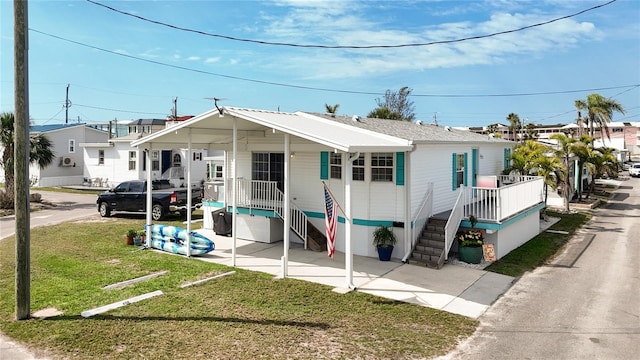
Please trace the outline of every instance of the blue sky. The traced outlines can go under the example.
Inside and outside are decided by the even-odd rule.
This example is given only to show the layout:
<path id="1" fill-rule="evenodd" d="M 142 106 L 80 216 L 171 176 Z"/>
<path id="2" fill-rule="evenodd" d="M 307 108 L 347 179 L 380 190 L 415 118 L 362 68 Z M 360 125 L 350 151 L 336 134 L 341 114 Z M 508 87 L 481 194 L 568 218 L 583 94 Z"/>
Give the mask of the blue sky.
<path id="1" fill-rule="evenodd" d="M 324 104 L 340 104 L 338 114 L 367 116 L 387 89 L 413 88 L 416 118 L 430 123 L 436 113 L 439 125 L 479 126 L 502 122 L 511 111 L 527 122 L 550 124 L 573 122 L 575 118 L 574 99 L 584 99 L 591 91 L 616 99 L 628 110 L 626 115 L 615 114 L 613 121 L 640 121 L 640 1 L 620 0 L 573 17 L 521 31 L 480 39 L 418 47 L 358 49 L 303 48 L 242 42 L 177 30 L 137 19 L 85 1 L 29 1 L 29 42 L 30 116 L 37 125 L 65 122 L 65 90 L 69 83 L 69 120 L 91 123 L 168 116 L 177 96 L 179 115 L 197 115 L 214 107 L 208 97 L 224 98 L 223 105 L 271 110 L 324 112 Z M 97 1 L 112 8 L 160 22 L 209 33 L 262 41 L 335 46 L 392 45 L 454 40 L 516 29 L 569 15 L 610 1 L 531 0 L 444 1 L 308 1 L 298 0 L 250 1 Z M 0 111 L 13 111 L 13 1 L 0 0 L 1 59 L 0 84 Z M 548 93 L 534 96 L 493 96 L 525 93 Z"/>

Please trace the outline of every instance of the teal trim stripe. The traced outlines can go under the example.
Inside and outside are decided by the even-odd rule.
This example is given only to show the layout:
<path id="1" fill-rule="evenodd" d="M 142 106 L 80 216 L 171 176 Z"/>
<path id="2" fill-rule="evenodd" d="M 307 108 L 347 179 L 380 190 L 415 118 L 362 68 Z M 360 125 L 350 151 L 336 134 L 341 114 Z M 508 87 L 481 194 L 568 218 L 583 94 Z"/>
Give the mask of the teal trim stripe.
<path id="1" fill-rule="evenodd" d="M 486 223 L 479 221 L 476 223 L 475 228 L 491 230 L 499 230 L 507 227 L 518 221 L 519 221 L 533 213 L 537 213 L 541 210 L 545 208 L 544 201 L 518 214 L 507 219 L 501 223 Z M 470 222 L 466 220 L 462 220 L 459 226 L 463 227 L 470 228 L 471 226 Z"/>
<path id="2" fill-rule="evenodd" d="M 206 201 L 204 201 L 202 202 L 203 206 L 218 207 L 222 208 L 223 206 L 224 208 L 224 203 L 222 202 Z"/>
<path id="3" fill-rule="evenodd" d="M 376 227 L 378 226 L 382 226 L 393 227 L 393 221 L 385 220 L 375 220 L 361 219 L 353 218 L 353 225 L 368 226 L 372 226 Z M 325 217 L 324 212 L 304 211 L 305 215 L 309 218 L 313 218 L 322 219 Z M 341 223 L 345 223 L 345 218 L 339 216 L 337 220 Z"/>
<path id="4" fill-rule="evenodd" d="M 468 186 L 468 153 L 465 152 L 464 155 L 464 164 L 463 179 L 463 183 L 465 187 Z"/>
<path id="5" fill-rule="evenodd" d="M 456 169 L 457 155 L 458 154 L 454 153 L 452 155 L 452 190 L 454 190 L 454 192 L 457 188 L 457 182 Z"/>
<path id="6" fill-rule="evenodd" d="M 324 152 L 320 152 L 320 179 L 322 180 L 326 180 L 328 179 L 329 167 L 329 153 L 325 151 Z"/>
<path id="7" fill-rule="evenodd" d="M 401 152 L 397 152 L 396 155 L 396 185 L 401 186 L 405 185 L 405 153 Z"/>

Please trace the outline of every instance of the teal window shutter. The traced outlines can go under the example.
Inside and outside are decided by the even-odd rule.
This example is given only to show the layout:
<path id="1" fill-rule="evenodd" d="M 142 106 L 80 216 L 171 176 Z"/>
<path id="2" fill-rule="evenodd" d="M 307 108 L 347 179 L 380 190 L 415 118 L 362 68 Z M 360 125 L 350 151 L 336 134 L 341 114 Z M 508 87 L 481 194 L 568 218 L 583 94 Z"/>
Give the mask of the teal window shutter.
<path id="1" fill-rule="evenodd" d="M 478 156 L 478 149 L 473 148 L 475 149 L 472 149 L 472 158 L 471 163 L 472 161 L 471 167 L 472 167 L 471 171 L 472 181 L 472 187 L 478 186 L 477 185 L 477 176 L 478 168 L 477 170 Z"/>
<path id="2" fill-rule="evenodd" d="M 405 153 L 401 152 L 397 152 L 396 155 L 396 185 L 401 186 L 403 186 L 405 182 Z"/>
<path id="3" fill-rule="evenodd" d="M 463 177 L 463 181 L 465 188 L 468 184 L 468 180 L 467 182 L 468 176 L 468 153 L 465 152 L 464 155 L 464 166 Z"/>
<path id="4" fill-rule="evenodd" d="M 504 164 L 503 168 L 506 169 L 510 167 L 510 163 L 511 149 L 509 148 L 505 148 L 504 151 Z"/>
<path id="5" fill-rule="evenodd" d="M 320 179 L 322 180 L 326 180 L 328 179 L 329 159 L 329 153 L 325 151 L 324 152 L 320 152 Z"/>
<path id="6" fill-rule="evenodd" d="M 454 192 L 457 188 L 457 174 L 456 170 L 457 162 L 457 155 L 458 154 L 454 153 L 452 155 L 452 190 L 454 190 Z"/>

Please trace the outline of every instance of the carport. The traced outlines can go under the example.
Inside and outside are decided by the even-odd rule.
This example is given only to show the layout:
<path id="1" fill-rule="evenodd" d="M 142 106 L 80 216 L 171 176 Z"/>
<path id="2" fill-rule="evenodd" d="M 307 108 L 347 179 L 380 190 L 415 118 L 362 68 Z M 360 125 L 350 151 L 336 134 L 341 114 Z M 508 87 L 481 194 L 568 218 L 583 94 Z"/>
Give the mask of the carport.
<path id="1" fill-rule="evenodd" d="M 361 152 L 409 152 L 414 148 L 410 141 L 350 126 L 302 112 L 288 113 L 230 107 L 223 107 L 214 109 L 133 142 L 132 146 L 140 147 L 147 151 L 155 150 L 171 147 L 186 147 L 188 156 L 191 157 L 192 148 L 205 148 L 211 150 L 223 150 L 232 154 L 230 179 L 237 180 L 237 153 L 240 146 L 243 150 L 252 149 L 248 136 L 262 138 L 266 133 L 283 134 L 283 141 L 281 147 L 284 153 L 284 214 L 290 214 L 290 158 L 292 151 L 292 138 L 296 139 L 294 151 L 313 151 L 326 150 L 351 154 L 346 163 L 346 174 L 344 183 L 345 204 L 343 204 L 345 223 L 345 271 L 346 287 L 353 288 L 353 255 L 351 249 L 351 182 L 352 164 Z M 283 218 L 284 224 L 284 252 L 282 258 L 282 277 L 288 277 L 290 215 Z M 232 188 L 231 208 L 234 214 L 232 227 L 236 229 L 237 197 L 235 184 Z M 405 186 L 405 223 L 410 224 L 409 186 Z M 151 182 L 151 172 L 147 172 L 147 209 L 151 208 L 152 195 Z M 236 253 L 237 231 L 233 231 L 231 265 L 236 267 Z M 410 242 L 411 229 L 408 225 L 404 230 L 404 242 Z M 187 231 L 191 232 L 191 214 L 187 211 Z M 147 210 L 146 219 L 147 224 L 152 225 L 151 213 Z M 190 163 L 187 168 L 187 183 L 191 184 Z M 188 207 L 191 207 L 191 186 L 188 186 Z M 146 156 L 147 168 L 151 169 L 151 157 Z M 406 164 L 405 172 L 409 173 L 410 164 Z"/>

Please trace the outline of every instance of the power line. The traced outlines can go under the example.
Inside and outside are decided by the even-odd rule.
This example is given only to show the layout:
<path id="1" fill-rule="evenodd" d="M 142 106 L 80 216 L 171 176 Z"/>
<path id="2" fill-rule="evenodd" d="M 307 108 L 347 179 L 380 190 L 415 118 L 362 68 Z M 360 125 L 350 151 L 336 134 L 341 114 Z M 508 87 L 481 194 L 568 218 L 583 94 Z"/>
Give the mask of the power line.
<path id="1" fill-rule="evenodd" d="M 157 115 L 161 115 L 166 116 L 166 114 L 162 113 L 146 112 L 134 111 L 118 109 L 109 108 L 93 106 L 80 104 L 74 104 L 75 106 L 88 108 L 92 109 L 103 110 L 120 112 L 131 113 L 140 114 Z"/>
<path id="2" fill-rule="evenodd" d="M 390 48 L 419 47 L 443 44 L 455 43 L 498 36 L 499 35 L 513 33 L 545 25 L 580 15 L 587 12 L 609 5 L 618 0 L 612 0 L 606 3 L 594 6 L 576 13 L 519 28 L 481 35 L 449 40 L 444 40 L 421 43 L 414 43 L 390 45 L 367 45 L 363 46 L 349 45 L 329 45 L 307 44 L 298 44 L 282 42 L 274 42 L 242 38 L 206 32 L 204 31 L 191 29 L 170 24 L 123 11 L 92 0 L 86 0 L 87 2 L 107 9 L 111 11 L 147 22 L 177 30 L 213 37 L 242 42 L 253 43 L 264 45 L 282 46 L 304 48 L 341 49 L 371 49 Z"/>
<path id="3" fill-rule="evenodd" d="M 222 74 L 170 64 L 113 51 L 47 33 L 31 28 L 28 30 L 50 37 L 92 49 L 128 58 L 153 64 L 197 73 L 230 79 L 268 85 L 306 90 L 361 95 L 385 96 L 385 92 L 372 92 L 324 88 L 283 83 L 253 79 Z M 468 94 L 464 95 L 460 94 L 411 94 L 412 97 L 429 97 L 452 98 L 472 98 L 495 97 L 510 97 L 529 96 L 552 95 L 596 91 L 640 87 L 640 84 L 632 84 L 619 86 L 570 90 L 543 92 L 518 93 L 506 94 Z"/>

